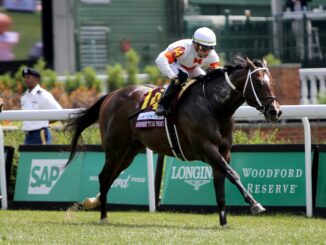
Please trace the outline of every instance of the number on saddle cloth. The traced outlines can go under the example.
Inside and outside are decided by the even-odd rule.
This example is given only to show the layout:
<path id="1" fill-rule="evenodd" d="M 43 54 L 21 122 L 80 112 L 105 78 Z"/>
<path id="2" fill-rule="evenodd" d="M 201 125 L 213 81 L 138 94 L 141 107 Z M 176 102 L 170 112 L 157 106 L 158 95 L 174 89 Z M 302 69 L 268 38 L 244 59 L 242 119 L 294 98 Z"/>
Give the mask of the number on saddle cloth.
<path id="1" fill-rule="evenodd" d="M 157 107 L 158 107 L 158 103 L 160 100 L 165 90 L 165 89 L 161 87 L 157 87 L 159 88 L 152 89 L 148 91 L 148 92 L 144 94 L 142 99 L 140 102 L 140 108 L 141 110 L 150 111 L 156 111 Z"/>
<path id="2" fill-rule="evenodd" d="M 148 91 L 148 92 L 144 94 L 140 102 L 139 108 L 144 111 L 156 111 L 158 106 L 158 103 L 162 97 L 166 88 L 161 87 L 157 87 Z M 192 84 L 196 82 L 195 78 L 190 80 L 186 81 L 181 88 L 181 89 L 177 94 L 172 103 L 175 103 L 175 105 L 182 95 Z"/>

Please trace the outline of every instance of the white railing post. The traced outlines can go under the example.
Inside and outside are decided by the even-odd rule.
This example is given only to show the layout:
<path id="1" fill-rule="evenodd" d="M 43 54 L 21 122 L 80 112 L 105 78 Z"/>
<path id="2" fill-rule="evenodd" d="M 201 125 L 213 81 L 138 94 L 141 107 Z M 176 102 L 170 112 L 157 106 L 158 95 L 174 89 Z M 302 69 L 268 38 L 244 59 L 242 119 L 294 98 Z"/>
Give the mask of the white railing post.
<path id="1" fill-rule="evenodd" d="M 8 208 L 7 191 L 6 174 L 6 170 L 4 153 L 4 143 L 3 130 L 1 124 L 0 126 L 0 165 L 1 191 L 2 198 L 1 199 L 1 209 L 2 209 L 6 210 Z"/>
<path id="2" fill-rule="evenodd" d="M 153 158 L 153 151 L 147 148 L 146 149 L 147 157 L 147 161 L 148 179 L 148 184 L 149 210 L 151 212 L 155 212 L 156 208 L 155 201 L 155 192 L 154 181 L 154 177 Z"/>
<path id="3" fill-rule="evenodd" d="M 303 104 L 309 104 L 308 93 L 308 81 L 307 77 L 302 75 L 302 77 L 300 74 L 301 90 L 301 99 L 300 103 Z"/>
<path id="4" fill-rule="evenodd" d="M 304 126 L 304 130 L 305 150 L 305 172 L 306 192 L 306 213 L 307 217 L 312 217 L 313 212 L 312 201 L 312 177 L 311 156 L 311 132 L 310 125 L 309 121 L 307 117 L 303 117 L 302 120 Z"/>
<path id="5" fill-rule="evenodd" d="M 326 74 L 324 75 L 321 74 L 317 76 L 319 81 L 320 81 L 319 94 L 319 96 L 326 96 L 325 91 L 326 93 Z"/>
<path id="6" fill-rule="evenodd" d="M 316 77 L 314 75 L 310 75 L 309 77 L 310 83 L 310 104 L 318 104 L 318 96 L 317 81 Z"/>

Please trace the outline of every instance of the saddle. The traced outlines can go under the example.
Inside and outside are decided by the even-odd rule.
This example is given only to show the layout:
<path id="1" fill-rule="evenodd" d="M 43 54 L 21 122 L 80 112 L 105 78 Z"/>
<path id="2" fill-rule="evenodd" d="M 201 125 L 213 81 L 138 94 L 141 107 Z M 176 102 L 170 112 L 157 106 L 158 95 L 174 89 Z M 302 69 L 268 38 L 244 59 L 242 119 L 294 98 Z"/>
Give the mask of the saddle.
<path id="1" fill-rule="evenodd" d="M 144 111 L 142 112 L 149 111 L 156 111 L 158 106 L 158 102 L 159 102 L 164 93 L 165 89 L 164 87 L 159 87 L 152 89 L 143 95 L 140 101 L 139 106 L 140 110 Z M 182 85 L 181 89 L 176 95 L 172 102 L 171 107 L 172 113 L 170 114 L 176 114 L 177 104 L 181 97 L 190 86 L 196 82 L 196 79 L 191 79 L 193 80 L 189 80 Z"/>
<path id="2" fill-rule="evenodd" d="M 158 106 L 158 103 L 163 94 L 165 90 L 164 88 L 160 87 L 151 90 L 144 94 L 140 102 L 139 107 L 143 112 L 138 115 L 136 122 L 136 128 L 142 129 L 149 128 L 161 128 L 165 127 L 168 139 L 171 149 L 177 159 L 178 158 L 184 161 L 186 159 L 183 153 L 178 137 L 177 129 L 176 125 L 177 113 L 177 108 L 178 102 L 181 97 L 190 86 L 197 81 L 193 79 L 184 83 L 181 89 L 172 101 L 171 106 L 171 113 L 169 113 L 167 117 L 161 116 L 156 116 L 155 112 Z"/>

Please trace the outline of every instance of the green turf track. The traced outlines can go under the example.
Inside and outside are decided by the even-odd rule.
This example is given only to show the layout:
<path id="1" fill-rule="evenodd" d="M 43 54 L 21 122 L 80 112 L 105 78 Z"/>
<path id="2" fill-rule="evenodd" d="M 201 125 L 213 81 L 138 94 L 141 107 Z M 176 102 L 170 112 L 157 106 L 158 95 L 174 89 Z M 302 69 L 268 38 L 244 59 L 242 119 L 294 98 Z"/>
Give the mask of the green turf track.
<path id="1" fill-rule="evenodd" d="M 326 219 L 306 218 L 304 216 L 284 215 L 240 216 L 228 215 L 229 227 L 221 228 L 218 224 L 218 216 L 214 214 L 205 215 L 201 214 L 160 213 L 138 212 L 109 212 L 109 222 L 105 224 L 99 224 L 99 213 L 94 211 L 81 211 L 77 212 L 59 211 L 0 211 L 0 244 L 314 244 L 326 244 Z"/>

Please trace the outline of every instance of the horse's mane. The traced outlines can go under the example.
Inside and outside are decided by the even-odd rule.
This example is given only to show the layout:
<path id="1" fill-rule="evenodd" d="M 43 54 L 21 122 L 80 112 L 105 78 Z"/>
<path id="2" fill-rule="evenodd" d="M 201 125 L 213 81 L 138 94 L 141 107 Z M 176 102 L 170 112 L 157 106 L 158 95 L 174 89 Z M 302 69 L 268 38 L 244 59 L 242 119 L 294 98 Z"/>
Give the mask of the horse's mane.
<path id="1" fill-rule="evenodd" d="M 219 77 L 220 75 L 224 75 L 224 71 L 225 71 L 229 74 L 230 74 L 234 71 L 240 69 L 247 69 L 249 66 L 249 62 L 244 58 L 240 56 L 235 56 L 235 57 L 232 64 L 228 64 L 223 67 L 225 69 L 216 69 L 210 70 L 207 74 L 208 77 Z M 253 60 L 252 59 L 252 63 L 256 66 L 259 67 L 263 67 L 265 66 L 263 62 L 261 60 L 257 59 Z"/>

